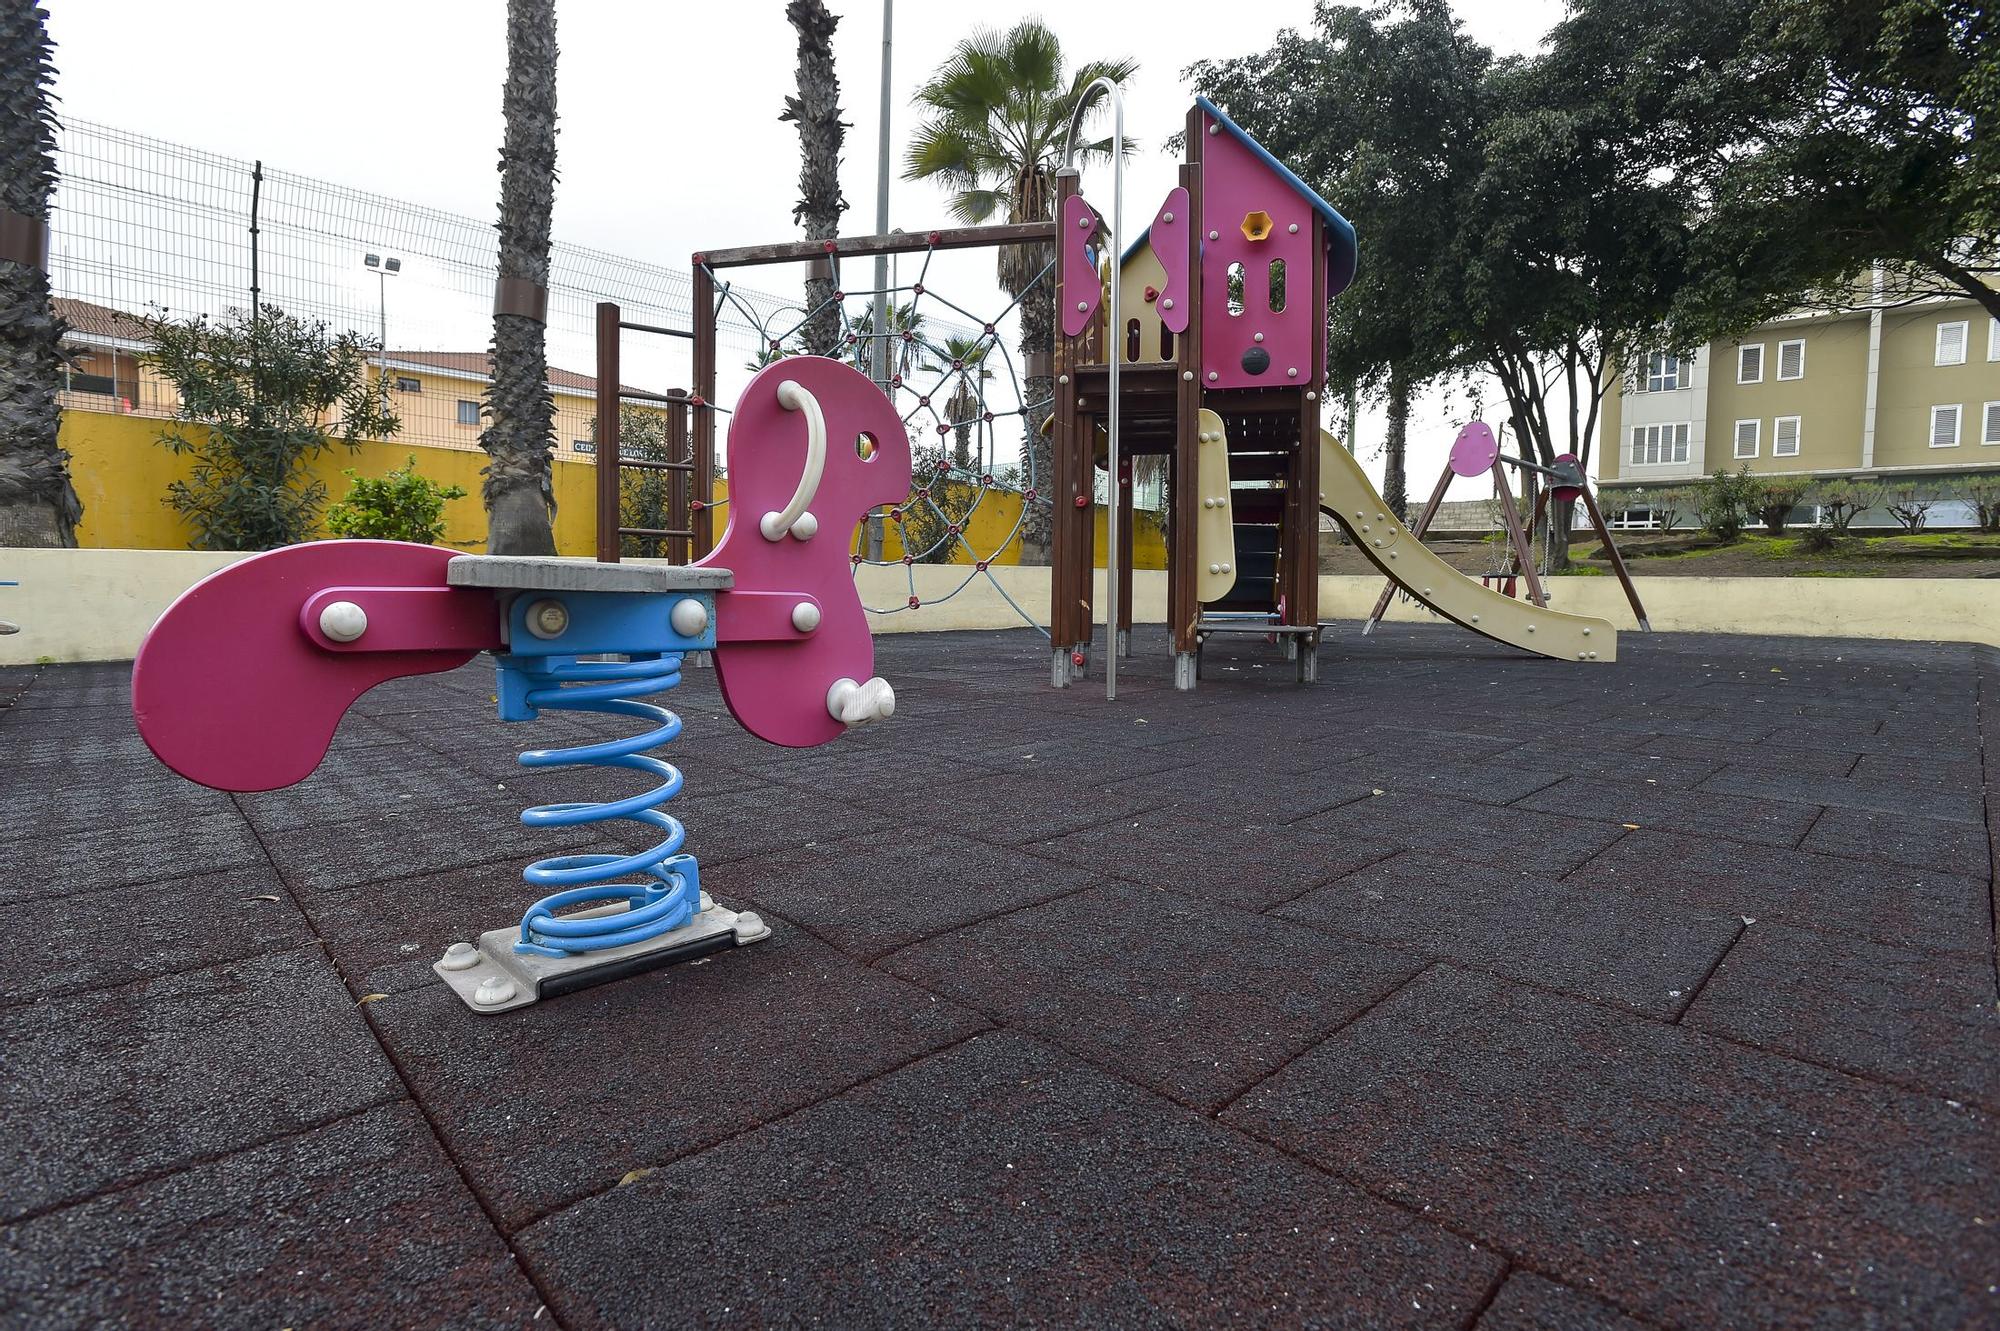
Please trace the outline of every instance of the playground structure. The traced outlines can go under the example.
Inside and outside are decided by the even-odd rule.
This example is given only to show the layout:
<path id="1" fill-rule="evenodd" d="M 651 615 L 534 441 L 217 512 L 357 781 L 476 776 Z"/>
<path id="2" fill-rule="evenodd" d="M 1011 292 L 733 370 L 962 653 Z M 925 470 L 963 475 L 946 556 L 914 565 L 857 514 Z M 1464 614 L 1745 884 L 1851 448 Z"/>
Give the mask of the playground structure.
<path id="1" fill-rule="evenodd" d="M 683 724 L 672 711 L 640 699 L 675 687 L 688 652 L 711 652 L 723 699 L 745 729 L 774 744 L 806 748 L 894 714 L 894 690 L 874 673 L 871 635 L 851 577 L 845 538 L 873 507 L 902 499 L 911 473 L 907 440 L 888 400 L 854 369 L 823 358 L 793 358 L 761 371 L 742 392 L 729 432 L 730 519 L 712 553 L 683 568 L 460 554 L 442 548 L 387 541 L 330 541 L 282 548 L 230 565 L 187 590 L 156 623 L 133 665 L 132 700 L 140 734 L 159 759 L 188 778 L 220 790 L 265 791 L 302 781 L 322 760 L 342 715 L 363 692 L 392 678 L 454 669 L 482 650 L 495 653 L 500 719 L 527 722 L 546 710 L 603 713 L 645 723 L 647 730 L 624 739 L 522 753 L 524 767 L 622 767 L 655 779 L 654 788 L 618 801 L 541 804 L 520 815 L 528 826 L 572 827 L 624 820 L 658 832 L 658 843 L 634 854 L 560 854 L 527 866 L 525 881 L 548 892 L 514 925 L 450 946 L 434 969 L 475 1011 L 492 1012 L 768 936 L 758 916 L 721 907 L 700 890 L 698 863 L 679 820 L 660 808 L 682 789 L 681 771 L 647 751 L 678 736 Z"/>
<path id="2" fill-rule="evenodd" d="M 1416 531 L 1387 507 L 1349 452 L 1319 425 L 1326 366 L 1324 310 L 1353 278 L 1356 234 L 1340 214 L 1207 99 L 1198 99 L 1186 122 L 1187 161 L 1149 228 L 1113 262 L 1117 237 L 1079 192 L 1079 174 L 1068 166 L 1057 175 L 1057 312 L 1051 637 L 1053 683 L 1060 688 L 1083 675 L 1092 638 L 1094 545 L 1090 518 L 1099 466 L 1107 467 L 1115 514 L 1109 559 L 1107 680 L 1115 679 L 1115 656 L 1129 649 L 1131 568 L 1117 558 L 1118 533 L 1131 530 L 1131 456 L 1165 455 L 1170 469 L 1168 613 L 1176 688 L 1194 688 L 1202 645 L 1210 635 L 1247 633 L 1281 638 L 1303 682 L 1316 677 L 1319 514 L 1329 514 L 1391 583 L 1441 616 L 1483 635 L 1552 658 L 1589 662 L 1616 660 L 1616 631 L 1608 621 L 1553 611 L 1533 575 L 1528 603 L 1489 590 L 1451 568 L 1419 539 L 1453 475 L 1502 474 L 1498 445 L 1460 448 Z M 1580 498 L 1615 553 L 1579 467 L 1556 467 L 1538 505 Z M 1614 564 L 1643 628 L 1646 619 L 1620 560 Z M 1521 526 L 1508 501 L 1510 542 L 1524 554 Z"/>

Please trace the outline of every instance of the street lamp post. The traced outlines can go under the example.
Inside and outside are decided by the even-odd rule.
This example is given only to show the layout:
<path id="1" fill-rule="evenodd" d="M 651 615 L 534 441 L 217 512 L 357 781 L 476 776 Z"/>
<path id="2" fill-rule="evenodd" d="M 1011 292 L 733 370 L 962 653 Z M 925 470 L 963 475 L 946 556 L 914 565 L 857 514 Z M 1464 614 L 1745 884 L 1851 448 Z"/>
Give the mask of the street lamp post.
<path id="1" fill-rule="evenodd" d="M 364 257 L 364 266 L 378 276 L 378 308 L 379 324 L 378 369 L 383 410 L 387 411 L 389 393 L 386 357 L 386 277 L 399 274 L 402 266 L 401 258 L 384 256 L 368 252 Z"/>

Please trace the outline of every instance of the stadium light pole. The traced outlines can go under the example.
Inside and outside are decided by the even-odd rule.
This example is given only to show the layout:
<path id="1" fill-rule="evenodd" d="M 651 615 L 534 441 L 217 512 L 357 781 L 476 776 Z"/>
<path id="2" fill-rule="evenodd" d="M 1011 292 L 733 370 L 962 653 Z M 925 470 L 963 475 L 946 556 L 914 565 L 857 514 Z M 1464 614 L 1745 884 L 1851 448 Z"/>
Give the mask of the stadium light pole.
<path id="1" fill-rule="evenodd" d="M 398 257 L 387 257 L 374 253 L 365 253 L 364 266 L 378 277 L 378 312 L 379 324 L 378 367 L 382 405 L 386 413 L 389 394 L 386 357 L 386 277 L 400 274 L 402 262 Z"/>

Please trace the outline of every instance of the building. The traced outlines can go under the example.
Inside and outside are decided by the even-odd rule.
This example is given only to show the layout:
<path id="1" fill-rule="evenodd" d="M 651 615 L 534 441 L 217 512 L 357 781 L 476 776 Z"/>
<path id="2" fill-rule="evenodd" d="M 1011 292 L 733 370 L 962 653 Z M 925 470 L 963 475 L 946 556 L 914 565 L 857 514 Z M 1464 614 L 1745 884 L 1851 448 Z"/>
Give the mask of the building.
<path id="1" fill-rule="evenodd" d="M 1914 482 L 1947 497 L 1954 481 L 1983 472 L 2000 476 L 2000 324 L 1970 298 L 1875 303 L 1833 313 L 1804 313 L 1772 320 L 1734 339 L 1718 340 L 1684 358 L 1655 352 L 1629 368 L 1604 405 L 1600 449 L 1599 480 L 1606 506 L 1643 514 L 1645 490 L 1678 486 L 1725 469 L 1747 468 L 1751 474 Z M 1871 524 L 1891 521 L 1878 510 L 1862 520 Z"/>

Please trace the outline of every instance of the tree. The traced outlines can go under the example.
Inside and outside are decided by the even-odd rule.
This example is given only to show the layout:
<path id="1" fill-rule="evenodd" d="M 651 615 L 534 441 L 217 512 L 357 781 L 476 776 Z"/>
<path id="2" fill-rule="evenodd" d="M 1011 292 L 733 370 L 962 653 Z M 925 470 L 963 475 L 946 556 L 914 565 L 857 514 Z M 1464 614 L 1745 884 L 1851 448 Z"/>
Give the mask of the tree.
<path id="1" fill-rule="evenodd" d="M 1770 295 L 1792 298 L 1812 290 L 1828 305 L 1864 300 L 1862 277 L 1878 262 L 1886 264 L 1886 297 L 1893 302 L 1946 295 L 1971 298 L 2000 318 L 2000 149 L 1991 128 L 2000 111 L 2000 24 L 1981 0 L 1762 0 L 1746 9 L 1752 22 L 1740 47 L 1715 69 L 1714 83 L 1735 88 L 1744 123 L 1739 145 L 1704 164 L 1716 212 L 1714 256 L 1735 272 L 1755 274 Z"/>
<path id="2" fill-rule="evenodd" d="M 1983 532 L 2000 532 L 2000 477 L 1988 475 L 1974 475 L 1965 478 L 1960 484 L 1959 489 L 1963 499 L 1975 509 L 1979 529 Z"/>
<path id="3" fill-rule="evenodd" d="M 177 423 L 164 429 L 157 441 L 173 452 L 194 458 L 189 477 L 169 483 L 166 503 L 191 524 L 194 549 L 265 550 L 310 539 L 327 489 L 309 470 L 311 460 L 338 445 L 352 449 L 364 438 L 392 438 L 401 428 L 368 364 L 373 344 L 350 331 L 334 335 L 323 321 L 304 322 L 267 303 L 257 317 L 237 309 L 215 324 L 202 315 L 180 320 L 158 317 L 146 319 L 150 360 L 178 389 Z"/>
<path id="4" fill-rule="evenodd" d="M 1734 473 L 1718 468 L 1710 478 L 1698 485 L 1696 492 L 1699 519 L 1705 533 L 1723 542 L 1733 542 L 1741 535 L 1752 486 L 1745 467 Z"/>
<path id="5" fill-rule="evenodd" d="M 1053 31 L 1030 18 L 1001 33 L 985 29 L 960 42 L 914 97 L 926 116 L 906 152 L 904 179 L 932 179 L 952 192 L 951 211 L 962 222 L 975 225 L 998 217 L 1009 223 L 1049 220 L 1053 215 L 1055 179 L 1070 118 L 1085 89 L 1098 77 L 1125 80 L 1139 67 L 1131 60 L 1085 62 L 1066 76 L 1064 55 Z M 1050 414 L 1054 328 L 1052 245 L 1002 246 L 997 259 L 998 282 L 1018 302 L 1021 330 L 1020 349 L 1026 363 L 1023 453 L 1037 486 L 1048 487 L 1052 479 L 1050 444 L 1040 427 Z M 1023 543 L 1045 550 L 1051 528 L 1045 504 L 1028 504 Z M 1100 141 L 1079 146 L 1079 162 L 1109 159 L 1110 144 Z"/>
<path id="6" fill-rule="evenodd" d="M 0 8 L 0 237 L 11 238 L 0 242 L 0 546 L 74 547 L 82 508 L 69 477 L 66 452 L 57 446 L 64 324 L 54 311 L 42 243 L 55 182 L 52 43 L 46 34 L 46 10 L 13 0 Z"/>
<path id="7" fill-rule="evenodd" d="M 444 504 L 468 494 L 461 486 L 443 486 L 416 472 L 416 458 L 411 454 L 404 465 L 380 478 L 361 477 L 355 468 L 343 471 L 351 483 L 348 495 L 327 510 L 325 526 L 336 537 L 392 540 L 437 545 L 444 531 Z"/>
<path id="8" fill-rule="evenodd" d="M 966 471 L 984 461 L 982 448 L 976 458 L 971 439 L 973 429 L 984 411 L 984 392 L 980 385 L 992 375 L 982 364 L 994 345 L 990 339 L 981 335 L 972 337 L 948 337 L 934 348 L 935 355 L 950 366 L 948 378 L 953 388 L 944 408 L 943 419 L 955 435 L 951 463 L 957 470 Z"/>
<path id="9" fill-rule="evenodd" d="M 888 372 L 891 376 L 906 376 L 926 365 L 935 351 L 923 331 L 928 318 L 912 302 L 887 306 L 886 334 L 894 349 L 887 354 Z M 862 373 L 872 375 L 876 360 L 874 310 L 872 305 L 859 311 L 851 321 L 850 335 L 854 341 L 844 349 Z M 837 343 L 819 353 L 838 357 L 841 350 Z"/>
<path id="10" fill-rule="evenodd" d="M 682 529 L 690 515 L 674 503 L 675 474 L 655 468 L 621 468 L 620 491 L 621 526 L 656 529 Z M 669 455 L 665 412 L 622 403 L 619 410 L 619 444 L 621 458 L 652 462 L 684 462 L 688 457 Z M 668 557 L 670 538 L 636 535 L 621 536 L 621 553 L 628 556 L 652 558 Z M 690 485 L 692 477 L 679 481 L 682 486 Z"/>
<path id="11" fill-rule="evenodd" d="M 1384 499 L 1398 514 L 1407 514 L 1406 443 L 1411 400 L 1424 384 L 1464 362 L 1463 350 L 1442 332 L 1456 293 L 1440 280 L 1439 256 L 1454 242 L 1465 192 L 1478 171 L 1483 83 L 1491 63 L 1490 51 L 1467 38 L 1444 0 L 1396 0 L 1370 8 L 1323 5 L 1312 37 L 1284 30 L 1267 53 L 1235 60 L 1196 63 L 1186 75 L 1354 222 L 1360 251 L 1355 281 L 1329 312 L 1328 381 L 1378 393 L 1387 405 Z"/>
<path id="12" fill-rule="evenodd" d="M 801 148 L 800 197 L 792 212 L 808 240 L 828 240 L 838 237 L 840 218 L 849 205 L 840 191 L 839 170 L 846 123 L 840 119 L 839 83 L 831 44 L 840 19 L 829 12 L 823 0 L 790 0 L 785 15 L 797 33 L 797 96 L 787 97 L 780 120 L 797 124 Z M 830 348 L 839 338 L 840 314 L 832 298 L 836 288 L 831 260 L 814 260 L 805 282 L 806 341 L 816 348 Z"/>
<path id="13" fill-rule="evenodd" d="M 492 459 L 485 471 L 483 498 L 489 516 L 489 553 L 552 556 L 555 552 L 552 519 L 555 503 L 551 472 L 555 408 L 547 383 L 545 315 L 556 160 L 556 68 L 558 54 L 553 0 L 507 0 L 508 70 L 503 92 L 504 138 L 500 160 L 501 188 L 498 216 L 499 284 L 492 350 L 492 380 L 486 396 L 487 424 L 479 440 Z M 616 385 L 598 385 L 598 391 L 616 391 Z"/>
<path id="14" fill-rule="evenodd" d="M 1890 487 L 1885 507 L 1906 531 L 1913 533 L 1922 531 L 1926 525 L 1928 512 L 1937 500 L 1929 491 L 1913 482 L 1899 482 Z"/>
<path id="15" fill-rule="evenodd" d="M 1791 511 L 1804 500 L 1813 487 L 1809 477 L 1755 477 L 1750 481 L 1746 494 L 1747 510 L 1763 524 L 1768 535 L 1782 536 Z"/>

